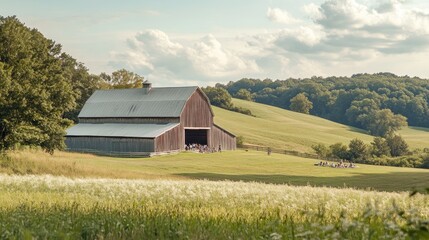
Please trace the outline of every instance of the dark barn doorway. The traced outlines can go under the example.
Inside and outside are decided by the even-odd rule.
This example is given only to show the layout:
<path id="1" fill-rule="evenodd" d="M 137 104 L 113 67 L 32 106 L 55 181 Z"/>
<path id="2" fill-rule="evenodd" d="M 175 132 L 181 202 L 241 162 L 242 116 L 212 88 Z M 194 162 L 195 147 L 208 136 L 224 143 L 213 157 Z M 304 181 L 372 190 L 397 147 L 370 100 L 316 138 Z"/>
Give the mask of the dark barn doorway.
<path id="1" fill-rule="evenodd" d="M 185 143 L 186 145 L 193 144 L 208 145 L 208 130 L 206 129 L 185 129 Z"/>

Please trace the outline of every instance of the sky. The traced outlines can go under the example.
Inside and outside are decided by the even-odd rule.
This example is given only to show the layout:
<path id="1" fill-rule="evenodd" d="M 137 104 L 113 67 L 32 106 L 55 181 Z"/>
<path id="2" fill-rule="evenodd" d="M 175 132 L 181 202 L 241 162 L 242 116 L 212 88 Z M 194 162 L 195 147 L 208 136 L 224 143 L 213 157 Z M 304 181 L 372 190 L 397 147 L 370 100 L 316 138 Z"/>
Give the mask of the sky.
<path id="1" fill-rule="evenodd" d="M 225 83 L 243 78 L 277 79 L 337 76 L 350 76 L 357 73 L 391 72 L 396 74 L 429 78 L 429 1 L 425 0 L 229 0 L 206 1 L 186 0 L 166 1 L 132 0 L 124 1 L 102 0 L 80 0 L 68 1 L 46 0 L 0 0 L 0 16 L 16 15 L 26 26 L 37 29 L 47 37 L 63 45 L 63 50 L 84 64 L 91 73 L 111 72 L 124 68 L 143 76 L 156 86 L 180 86 L 187 85 L 212 86 L 216 83 Z"/>

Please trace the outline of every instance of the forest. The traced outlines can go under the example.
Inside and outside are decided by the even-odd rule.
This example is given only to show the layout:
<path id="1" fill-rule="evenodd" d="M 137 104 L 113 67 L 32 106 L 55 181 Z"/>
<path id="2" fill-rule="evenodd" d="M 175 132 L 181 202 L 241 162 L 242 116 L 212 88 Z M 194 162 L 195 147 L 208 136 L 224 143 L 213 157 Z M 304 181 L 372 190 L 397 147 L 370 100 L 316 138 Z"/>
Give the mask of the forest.
<path id="1" fill-rule="evenodd" d="M 354 74 L 350 77 L 316 77 L 301 79 L 290 78 L 285 80 L 257 79 L 244 78 L 238 81 L 225 84 L 217 83 L 215 88 L 223 88 L 233 97 L 258 102 L 313 115 L 366 130 L 374 136 L 386 136 L 404 126 L 429 127 L 429 84 L 429 80 L 416 77 L 400 76 L 390 73 L 365 74 Z"/>

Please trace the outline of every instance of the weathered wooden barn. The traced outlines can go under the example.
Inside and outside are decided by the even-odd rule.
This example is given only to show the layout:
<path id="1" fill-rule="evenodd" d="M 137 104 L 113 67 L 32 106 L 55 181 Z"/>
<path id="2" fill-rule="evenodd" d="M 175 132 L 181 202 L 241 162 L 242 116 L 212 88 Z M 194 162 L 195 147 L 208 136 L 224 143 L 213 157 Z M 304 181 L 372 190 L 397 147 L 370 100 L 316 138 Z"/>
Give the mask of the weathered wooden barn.
<path id="1" fill-rule="evenodd" d="M 184 150 L 185 144 L 199 143 L 217 149 L 220 145 L 223 150 L 234 150 L 236 146 L 236 139 L 234 135 L 213 123 L 214 115 L 208 98 L 199 87 L 174 87 L 152 88 L 150 83 L 144 83 L 143 88 L 133 89 L 98 90 L 88 99 L 79 115 L 79 124 L 67 129 L 66 142 L 67 148 L 72 151 L 77 151 L 119 155 L 151 155 Z"/>

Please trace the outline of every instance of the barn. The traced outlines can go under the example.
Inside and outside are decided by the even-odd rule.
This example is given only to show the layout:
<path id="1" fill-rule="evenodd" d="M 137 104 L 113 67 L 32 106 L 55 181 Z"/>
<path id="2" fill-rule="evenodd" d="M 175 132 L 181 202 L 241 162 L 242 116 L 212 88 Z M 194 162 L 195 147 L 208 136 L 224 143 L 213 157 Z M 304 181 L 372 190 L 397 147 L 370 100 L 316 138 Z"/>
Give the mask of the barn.
<path id="1" fill-rule="evenodd" d="M 86 102 L 79 115 L 79 123 L 67 130 L 65 142 L 68 150 L 73 151 L 118 155 L 154 155 L 164 153 L 176 152 L 184 150 L 186 144 L 196 143 L 218 149 L 220 145 L 222 150 L 236 150 L 236 139 L 234 135 L 213 122 L 214 115 L 208 98 L 199 87 L 166 87 L 152 88 L 150 83 L 145 82 L 142 88 L 129 89 L 97 90 Z"/>

